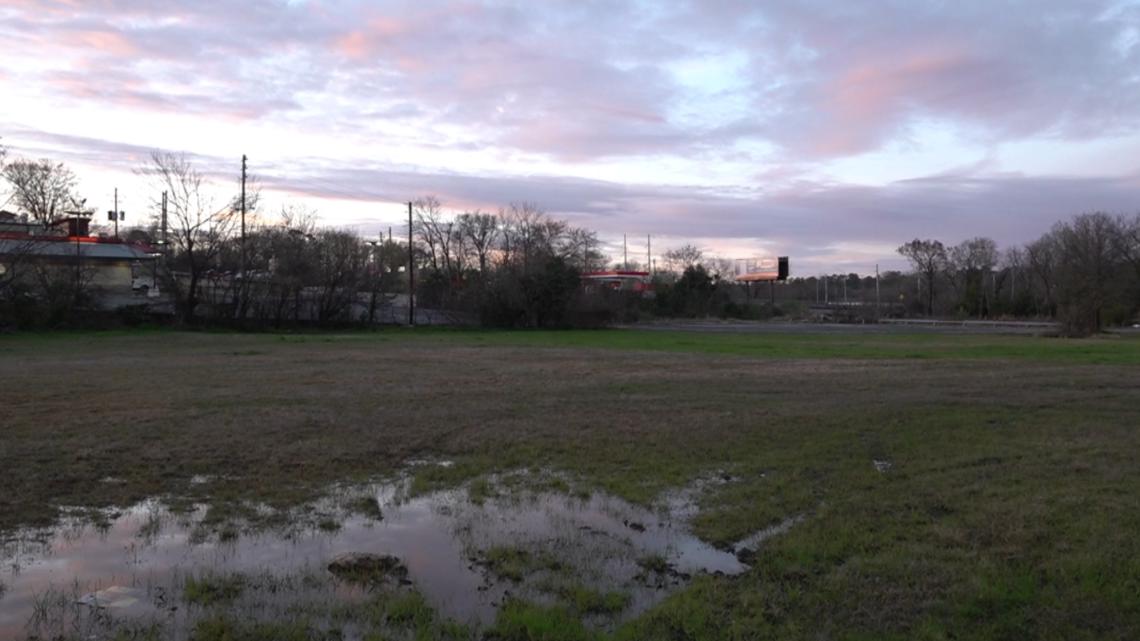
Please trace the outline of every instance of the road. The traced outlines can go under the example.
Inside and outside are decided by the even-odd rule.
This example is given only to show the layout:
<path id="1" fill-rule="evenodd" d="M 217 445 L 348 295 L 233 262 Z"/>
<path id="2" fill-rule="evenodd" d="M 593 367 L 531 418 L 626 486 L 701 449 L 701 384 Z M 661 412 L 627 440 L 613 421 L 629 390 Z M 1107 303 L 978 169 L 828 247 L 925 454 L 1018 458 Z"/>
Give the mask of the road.
<path id="1" fill-rule="evenodd" d="M 924 333 L 945 334 L 1007 334 L 1040 335 L 1056 332 L 1056 326 L 1046 323 L 1013 323 L 1009 324 L 968 322 L 905 324 L 853 324 L 776 321 L 769 322 L 704 319 L 700 320 L 667 320 L 646 322 L 621 326 L 626 328 L 646 330 L 708 332 L 717 333 L 790 333 L 849 334 L 855 335 Z M 1121 332 L 1138 333 L 1137 329 L 1128 329 Z"/>

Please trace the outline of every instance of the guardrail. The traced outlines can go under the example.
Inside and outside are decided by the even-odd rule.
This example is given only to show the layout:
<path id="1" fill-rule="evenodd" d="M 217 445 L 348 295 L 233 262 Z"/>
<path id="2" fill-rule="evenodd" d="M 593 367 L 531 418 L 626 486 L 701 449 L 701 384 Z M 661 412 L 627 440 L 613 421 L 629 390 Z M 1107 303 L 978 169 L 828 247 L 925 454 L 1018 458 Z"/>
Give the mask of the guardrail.
<path id="1" fill-rule="evenodd" d="M 1059 324 L 1054 322 L 1040 321 L 1013 321 L 991 320 L 952 320 L 930 319 L 915 319 L 883 318 L 878 321 L 884 324 L 911 325 L 941 327 L 984 327 L 1053 330 L 1059 328 Z"/>

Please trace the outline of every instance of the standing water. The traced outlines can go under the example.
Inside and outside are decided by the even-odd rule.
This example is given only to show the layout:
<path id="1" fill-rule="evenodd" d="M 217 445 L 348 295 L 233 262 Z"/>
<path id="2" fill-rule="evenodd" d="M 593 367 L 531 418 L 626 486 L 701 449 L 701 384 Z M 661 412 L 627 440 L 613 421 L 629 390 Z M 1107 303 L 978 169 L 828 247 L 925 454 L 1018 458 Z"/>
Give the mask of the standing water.
<path id="1" fill-rule="evenodd" d="M 369 598 L 371 587 L 335 576 L 327 569 L 331 561 L 352 554 L 391 558 L 401 569 L 396 589 L 416 590 L 441 617 L 476 626 L 489 624 L 506 598 L 553 604 L 569 593 L 616 594 L 594 616 L 595 624 L 606 628 L 645 611 L 697 573 L 737 574 L 747 569 L 735 553 L 717 549 L 691 535 L 684 520 L 692 510 L 681 500 L 668 501 L 662 510 L 649 510 L 610 496 L 571 497 L 561 493 L 535 492 L 473 501 L 465 488 L 408 497 L 408 480 L 341 490 L 330 498 L 297 512 L 299 524 L 221 536 L 205 527 L 206 507 L 176 515 L 155 501 L 141 503 L 111 517 L 102 528 L 76 519 L 51 532 L 23 531 L 3 543 L 0 602 L 0 638 L 73 636 L 98 639 L 126 624 L 157 627 L 165 638 L 186 638 L 197 621 L 224 605 L 249 620 L 277 620 L 299 610 L 326 611 Z M 373 513 L 345 510 L 342 506 L 361 501 L 380 508 Z"/>

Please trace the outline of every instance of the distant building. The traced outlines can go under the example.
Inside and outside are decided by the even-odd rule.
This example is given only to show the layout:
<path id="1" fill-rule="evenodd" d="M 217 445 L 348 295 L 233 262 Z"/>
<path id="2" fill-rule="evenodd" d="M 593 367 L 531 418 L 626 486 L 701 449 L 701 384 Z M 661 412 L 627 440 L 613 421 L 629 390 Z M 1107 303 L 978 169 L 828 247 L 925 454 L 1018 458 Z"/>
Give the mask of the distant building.
<path id="1" fill-rule="evenodd" d="M 38 223 L 28 221 L 27 215 L 21 215 L 5 210 L 0 210 L 0 234 L 30 234 L 43 229 L 43 226 Z"/>
<path id="2" fill-rule="evenodd" d="M 649 272 L 626 270 L 607 270 L 601 271 L 585 272 L 581 274 L 581 281 L 586 290 L 603 289 L 617 291 L 629 291 L 647 295 L 652 292 L 652 285 Z"/>
<path id="3" fill-rule="evenodd" d="M 157 254 L 147 246 L 125 243 L 120 240 L 89 236 L 88 217 L 76 215 L 64 217 L 46 226 L 5 211 L 0 213 L 0 275 L 16 279 L 30 279 L 45 268 L 83 270 L 85 283 L 105 307 L 113 308 L 129 304 L 139 296 L 157 296 Z"/>

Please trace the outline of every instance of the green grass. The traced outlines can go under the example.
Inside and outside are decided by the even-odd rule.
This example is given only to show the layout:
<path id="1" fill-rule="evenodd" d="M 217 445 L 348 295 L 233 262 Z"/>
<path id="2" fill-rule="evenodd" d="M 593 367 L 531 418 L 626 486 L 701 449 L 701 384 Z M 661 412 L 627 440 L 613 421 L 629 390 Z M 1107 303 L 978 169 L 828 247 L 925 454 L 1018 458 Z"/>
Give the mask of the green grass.
<path id="1" fill-rule="evenodd" d="M 1081 364 L 1140 364 L 1140 334 L 1110 334 L 1084 339 L 1008 334 L 956 334 L 931 332 L 907 333 L 904 327 L 897 333 L 875 334 L 834 334 L 813 331 L 809 323 L 803 333 L 709 333 L 662 330 L 553 330 L 517 331 L 436 328 L 389 328 L 374 332 L 263 334 L 231 334 L 226 332 L 186 333 L 157 329 L 134 332 L 128 330 L 27 333 L 0 337 L 0 353 L 29 345 L 45 348 L 67 345 L 69 341 L 120 339 L 158 340 L 191 336 L 242 336 L 242 344 L 257 345 L 259 349 L 232 349 L 220 353 L 231 356 L 254 357 L 268 355 L 275 344 L 395 343 L 458 346 L 634 350 L 745 356 L 758 358 L 945 359 L 1019 360 Z"/>
<path id="2" fill-rule="evenodd" d="M 466 625 L 441 618 L 419 591 L 380 592 L 361 604 L 344 605 L 339 618 L 359 624 L 369 632 L 365 639 L 388 639 L 443 640 L 460 641 L 474 638 L 474 631 Z"/>
<path id="3" fill-rule="evenodd" d="M 208 574 L 195 577 L 188 577 L 183 586 L 183 597 L 186 602 L 195 605 L 206 607 L 229 602 L 240 596 L 246 587 L 247 581 L 245 576 L 238 574 L 229 575 Z"/>
<path id="4" fill-rule="evenodd" d="M 252 622 L 219 615 L 215 617 L 203 620 L 197 623 L 190 637 L 191 641 L 333 641 L 343 638 L 338 634 L 325 631 L 305 620 L 285 622 Z"/>
<path id="5" fill-rule="evenodd" d="M 637 559 L 637 564 L 646 572 L 652 574 L 664 574 L 668 572 L 670 568 L 668 561 L 663 555 L 657 554 L 650 554 Z"/>
<path id="6" fill-rule="evenodd" d="M 1107 336 L 1081 340 L 1017 335 L 951 335 L 934 333 L 875 335 L 700 333 L 684 331 L 652 331 L 618 330 L 507 332 L 430 330 L 416 340 L 495 346 L 550 348 L 644 350 L 745 356 L 761 358 L 938 359 L 1003 359 L 1071 363 L 1108 364 L 1140 364 L 1140 336 Z"/>
<path id="7" fill-rule="evenodd" d="M 383 518 L 383 513 L 376 496 L 364 496 L 357 497 L 347 502 L 346 508 L 352 514 L 356 514 L 375 521 L 381 521 Z"/>
<path id="8" fill-rule="evenodd" d="M 722 547 L 792 516 L 805 517 L 791 530 L 762 544 L 753 569 L 738 577 L 704 577 L 614 634 L 621 639 L 1140 639 L 1140 412 L 1140 339 L 1108 336 L 1084 341 L 1013 336 L 893 335 L 754 335 L 619 331 L 499 333 L 416 329 L 344 335 L 252 335 L 162 332 L 0 337 L 0 404 L 7 410 L 0 453 L 6 491 L 0 494 L 0 530 L 55 519 L 58 505 L 125 505 L 152 495 L 211 504 L 208 527 L 220 533 L 235 520 L 251 519 L 250 501 L 291 507 L 337 484 L 391 475 L 412 457 L 455 461 L 451 467 L 426 465 L 413 472 L 416 493 L 471 484 L 476 496 L 485 474 L 525 467 L 563 472 L 574 492 L 605 491 L 642 504 L 716 470 L 728 470 L 739 480 L 710 488 L 692 525 L 702 538 Z M 581 620 L 598 595 L 565 593 L 558 608 L 510 601 L 489 633 L 504 639 L 591 639 Z M 523 577 L 546 566 L 536 552 L 506 547 L 488 553 L 502 575 Z M 410 601 L 394 610 L 412 629 L 439 632 Z M 199 638 L 242 638 L 249 625 L 214 622 L 234 634 Z M 188 482 L 197 473 L 217 478 L 206 487 Z M 389 600 L 375 607 L 381 620 L 389 621 Z M 99 482 L 112 468 L 122 483 Z M 873 460 L 891 461 L 887 472 L 876 471 Z"/>
<path id="9" fill-rule="evenodd" d="M 595 634 L 586 629 L 582 622 L 568 610 L 558 607 L 546 607 L 512 599 L 502 606 L 493 625 L 484 638 L 502 641 L 585 641 L 596 638 Z"/>
<path id="10" fill-rule="evenodd" d="M 486 500 L 494 497 L 494 490 L 489 480 L 485 477 L 479 477 L 472 480 L 468 487 L 468 499 L 473 503 L 477 505 L 483 505 Z"/>
<path id="11" fill-rule="evenodd" d="M 484 551 L 481 562 L 492 572 L 499 577 L 512 581 L 517 582 L 534 573 L 543 570 L 555 572 L 562 570 L 564 565 L 553 555 L 545 552 L 532 552 L 524 548 L 509 546 L 496 546 Z"/>
<path id="12" fill-rule="evenodd" d="M 621 591 L 613 590 L 602 592 L 579 584 L 573 583 L 553 586 L 549 591 L 555 595 L 574 612 L 580 615 L 604 615 L 611 616 L 619 614 L 627 608 L 631 602 L 630 594 Z"/>

